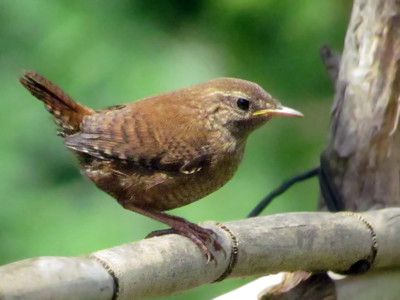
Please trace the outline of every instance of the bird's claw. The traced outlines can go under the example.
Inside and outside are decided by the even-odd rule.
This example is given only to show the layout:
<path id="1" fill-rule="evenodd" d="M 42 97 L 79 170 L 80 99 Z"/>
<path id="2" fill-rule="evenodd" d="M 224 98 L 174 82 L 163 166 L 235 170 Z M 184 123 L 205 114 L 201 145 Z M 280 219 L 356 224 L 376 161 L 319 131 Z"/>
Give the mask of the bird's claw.
<path id="1" fill-rule="evenodd" d="M 147 235 L 146 238 L 149 238 L 169 234 L 179 234 L 184 236 L 188 238 L 196 244 L 196 245 L 206 257 L 207 261 L 206 262 L 207 264 L 212 261 L 216 261 L 216 251 L 223 249 L 221 245 L 218 241 L 215 232 L 210 229 L 203 228 L 193 223 L 186 221 L 188 222 L 177 224 L 180 226 L 175 226 L 175 228 L 166 229 L 154 231 Z"/>

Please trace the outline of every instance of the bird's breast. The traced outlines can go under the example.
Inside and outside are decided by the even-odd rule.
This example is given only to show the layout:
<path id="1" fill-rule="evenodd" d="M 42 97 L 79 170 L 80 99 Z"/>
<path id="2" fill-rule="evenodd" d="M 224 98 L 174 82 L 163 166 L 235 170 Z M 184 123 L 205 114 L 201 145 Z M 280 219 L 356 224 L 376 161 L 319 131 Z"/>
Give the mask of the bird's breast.
<path id="1" fill-rule="evenodd" d="M 232 157 L 221 161 L 210 167 L 202 169 L 195 173 L 191 174 L 179 174 L 179 175 L 160 173 L 154 174 L 148 177 L 141 189 L 132 188 L 132 198 L 133 202 L 145 203 L 155 209 L 162 210 L 167 210 L 183 206 L 200 199 L 217 190 L 232 178 L 238 167 L 241 157 Z"/>

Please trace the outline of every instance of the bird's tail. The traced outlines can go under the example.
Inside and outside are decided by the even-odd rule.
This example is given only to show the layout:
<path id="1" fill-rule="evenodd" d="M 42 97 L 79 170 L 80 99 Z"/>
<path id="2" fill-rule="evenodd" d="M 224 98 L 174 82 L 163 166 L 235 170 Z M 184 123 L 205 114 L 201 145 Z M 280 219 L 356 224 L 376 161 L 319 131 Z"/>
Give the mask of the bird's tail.
<path id="1" fill-rule="evenodd" d="M 34 71 L 26 71 L 20 78 L 19 80 L 24 87 L 28 89 L 31 94 L 45 103 L 45 108 L 54 116 L 56 124 L 61 127 L 60 128 L 59 134 L 64 137 L 71 135 L 79 131 L 82 120 L 84 116 L 94 114 L 94 110 L 75 101 L 67 94 L 55 84 Z"/>

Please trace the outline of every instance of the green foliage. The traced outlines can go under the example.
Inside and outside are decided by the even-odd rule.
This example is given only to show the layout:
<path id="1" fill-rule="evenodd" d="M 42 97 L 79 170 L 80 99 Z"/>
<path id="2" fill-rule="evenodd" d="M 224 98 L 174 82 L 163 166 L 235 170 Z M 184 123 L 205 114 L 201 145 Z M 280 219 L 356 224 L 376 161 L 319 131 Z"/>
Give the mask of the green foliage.
<path id="1" fill-rule="evenodd" d="M 325 43 L 341 48 L 350 7 L 347 1 L 318 1 L 314 0 L 292 1 L 273 0 L 169 1 L 48 1 L 44 0 L 28 1 L 0 0 L 0 61 L 1 83 L 0 128 L 1 132 L 0 167 L 0 264 L 35 256 L 50 255 L 76 255 L 143 238 L 148 232 L 163 227 L 159 223 L 122 209 L 114 200 L 80 176 L 76 161 L 55 135 L 55 128 L 42 106 L 19 85 L 17 78 L 23 70 L 34 69 L 56 82 L 76 99 L 95 108 L 126 102 L 152 94 L 177 88 L 221 76 L 238 77 L 258 82 L 286 105 L 302 111 L 307 116 L 303 119 L 281 118 L 274 120 L 251 136 L 243 163 L 233 180 L 220 190 L 203 200 L 172 212 L 195 222 L 212 219 L 222 221 L 243 218 L 263 196 L 285 179 L 318 164 L 319 156 L 325 145 L 332 94 L 332 88 L 319 58 L 318 48 Z M 266 213 L 314 209 L 318 195 L 318 183 L 314 180 L 297 186 L 271 204 Z M 208 299 L 245 283 L 248 279 L 232 279 L 178 295 L 174 299 Z"/>

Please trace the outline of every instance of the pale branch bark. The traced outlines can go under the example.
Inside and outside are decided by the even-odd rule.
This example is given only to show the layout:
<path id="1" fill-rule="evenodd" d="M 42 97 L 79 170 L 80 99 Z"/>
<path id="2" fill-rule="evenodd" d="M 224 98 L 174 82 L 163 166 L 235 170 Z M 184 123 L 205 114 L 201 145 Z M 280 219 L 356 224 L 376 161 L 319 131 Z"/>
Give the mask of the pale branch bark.
<path id="1" fill-rule="evenodd" d="M 58 257 L 42 256 L 44 257 L 31 258 L 5 265 L 0 267 L 0 300 L 29 299 L 66 299 L 86 299 L 111 300 L 114 292 L 114 284 L 113 279 L 104 267 L 94 260 L 87 257 Z"/>
<path id="2" fill-rule="evenodd" d="M 351 18 L 347 33 L 336 86 L 336 92 L 333 104 L 329 144 L 322 157 L 324 164 L 324 171 L 330 179 L 332 190 L 336 198 L 340 198 L 347 210 L 363 211 L 368 209 L 400 205 L 400 133 L 398 129 L 400 84 L 400 2 L 395 0 L 380 1 L 372 0 L 355 0 Z"/>
<path id="3" fill-rule="evenodd" d="M 27 259 L 0 267 L 0 294 L 3 299 L 108 299 L 132 299 L 168 295 L 214 281 L 224 273 L 228 266 L 232 253 L 232 237 L 223 229 L 214 222 L 206 222 L 201 225 L 211 228 L 216 232 L 224 250 L 217 254 L 217 264 L 213 262 L 206 264 L 206 259 L 199 250 L 190 240 L 178 235 L 168 235 L 126 244 L 77 257 L 43 257 Z M 238 240 L 238 260 L 229 277 L 248 276 L 298 270 L 314 271 L 331 270 L 346 272 L 356 265 L 371 263 L 371 270 L 400 267 L 400 207 L 353 215 L 344 213 L 308 212 L 282 214 L 252 218 L 224 223 Z M 377 252 L 375 259 L 371 257 L 376 240 Z"/>

